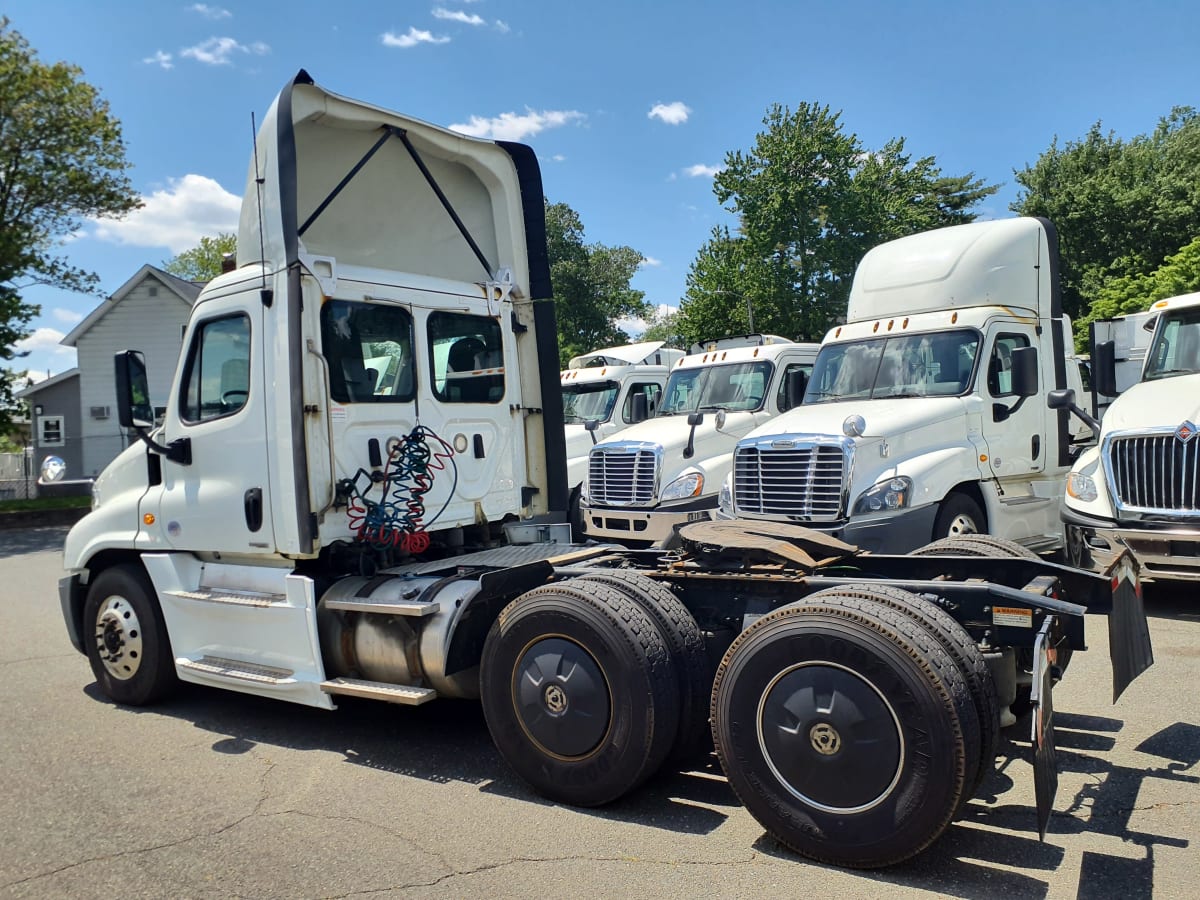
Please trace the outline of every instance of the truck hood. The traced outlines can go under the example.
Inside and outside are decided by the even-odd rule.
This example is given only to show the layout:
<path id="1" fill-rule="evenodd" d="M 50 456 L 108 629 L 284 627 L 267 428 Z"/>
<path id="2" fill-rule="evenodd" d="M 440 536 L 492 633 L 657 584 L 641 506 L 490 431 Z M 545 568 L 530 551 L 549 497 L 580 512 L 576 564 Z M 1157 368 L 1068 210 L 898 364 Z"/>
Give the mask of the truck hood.
<path id="1" fill-rule="evenodd" d="M 1174 427 L 1186 421 L 1200 425 L 1200 374 L 1191 374 L 1138 383 L 1129 388 L 1116 399 L 1104 414 L 1102 426 L 1104 434 L 1114 431 L 1170 426 Z"/>
<path id="2" fill-rule="evenodd" d="M 863 439 L 895 439 L 903 434 L 964 416 L 964 405 L 960 397 L 925 397 L 919 398 L 860 400 L 802 405 L 772 419 L 749 434 L 753 438 L 782 434 L 813 434 L 837 436 L 843 435 L 843 422 L 852 415 L 861 415 L 866 424 Z"/>

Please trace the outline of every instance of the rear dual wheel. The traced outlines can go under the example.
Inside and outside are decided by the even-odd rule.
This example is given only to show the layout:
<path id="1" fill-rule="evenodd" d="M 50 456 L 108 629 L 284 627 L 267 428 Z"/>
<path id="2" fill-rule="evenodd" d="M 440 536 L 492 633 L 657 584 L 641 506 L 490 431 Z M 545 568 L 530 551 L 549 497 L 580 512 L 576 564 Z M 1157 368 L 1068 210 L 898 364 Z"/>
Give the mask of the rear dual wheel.
<path id="1" fill-rule="evenodd" d="M 655 623 L 640 605 L 615 588 L 597 583 L 567 582 L 542 586 L 520 596 L 503 610 L 486 638 L 481 663 L 481 700 L 486 721 L 494 743 L 508 764 L 539 793 L 553 800 L 580 806 L 597 806 L 614 801 L 643 782 L 661 766 L 675 742 L 679 719 L 679 690 L 667 648 Z"/>
<path id="2" fill-rule="evenodd" d="M 734 641 L 718 669 L 711 704 L 714 743 L 732 788 L 756 819 L 775 837 L 795 851 L 822 862 L 865 868 L 890 865 L 911 857 L 936 840 L 951 821 L 978 768 L 978 720 L 961 670 L 935 637 L 905 613 L 865 598 L 826 595 L 775 611 L 755 622 Z"/>

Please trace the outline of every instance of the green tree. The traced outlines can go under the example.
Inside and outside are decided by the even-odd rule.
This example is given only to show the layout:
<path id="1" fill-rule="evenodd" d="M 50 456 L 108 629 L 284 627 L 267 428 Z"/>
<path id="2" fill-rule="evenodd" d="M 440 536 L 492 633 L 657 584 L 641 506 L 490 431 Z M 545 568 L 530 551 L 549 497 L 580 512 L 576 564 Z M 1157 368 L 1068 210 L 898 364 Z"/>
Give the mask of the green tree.
<path id="1" fill-rule="evenodd" d="M 716 228 L 698 254 L 689 273 L 680 312 L 681 330 L 691 341 L 750 329 L 816 340 L 844 314 L 854 268 L 868 249 L 879 243 L 921 230 L 973 221 L 975 204 L 998 190 L 969 174 L 946 177 L 932 156 L 915 158 L 906 151 L 904 138 L 891 139 L 879 150 L 870 152 L 829 107 L 803 103 L 794 111 L 776 104 L 770 108 L 752 150 L 729 152 L 712 188 L 719 202 L 738 217 L 738 229 Z"/>
<path id="2" fill-rule="evenodd" d="M 221 274 L 225 255 L 236 253 L 236 234 L 223 232 L 214 237 L 202 237 L 198 245 L 164 262 L 162 267 L 166 272 L 189 281 L 206 282 Z"/>
<path id="3" fill-rule="evenodd" d="M 1177 107 L 1149 134 L 1124 140 L 1094 124 L 1084 138 L 1060 145 L 1057 137 L 1034 164 L 1014 173 L 1023 190 L 1011 207 L 1018 214 L 1045 216 L 1058 226 L 1065 311 L 1081 324 L 1090 318 L 1089 310 L 1111 279 L 1131 278 L 1156 272 L 1168 258 L 1200 233 L 1200 117 L 1193 108 Z"/>
<path id="4" fill-rule="evenodd" d="M 646 320 L 646 327 L 637 340 L 642 341 L 663 341 L 666 346 L 679 349 L 686 349 L 685 340 L 679 330 L 678 311 L 654 311 Z"/>
<path id="5" fill-rule="evenodd" d="M 20 289 L 31 284 L 44 284 L 71 290 L 97 292 L 98 276 L 75 267 L 55 252 L 64 237 L 78 230 L 85 219 L 121 216 L 141 205 L 126 175 L 128 167 L 119 123 L 94 87 L 82 80 L 80 68 L 63 62 L 47 64 L 40 61 L 21 34 L 10 28 L 8 19 L 0 16 L 0 362 L 13 359 L 13 343 L 28 335 L 28 324 L 40 309 L 21 300 Z M 0 368 L 0 431 L 6 431 L 11 420 L 12 375 Z"/>
<path id="6" fill-rule="evenodd" d="M 1094 319 L 1103 319 L 1146 310 L 1153 301 L 1200 291 L 1200 237 L 1197 237 L 1174 254 L 1167 257 L 1162 265 L 1148 274 L 1127 275 L 1108 279 L 1097 291 L 1088 315 L 1081 320 L 1083 327 L 1077 338 L 1086 340 L 1086 324 Z"/>
<path id="7" fill-rule="evenodd" d="M 546 202 L 546 235 L 559 336 L 560 364 L 565 366 L 570 358 L 602 347 L 628 343 L 628 337 L 616 324 L 622 317 L 649 317 L 651 310 L 642 292 L 631 287 L 630 281 L 643 260 L 643 255 L 629 247 L 585 243 L 583 226 L 578 214 L 566 204 Z"/>

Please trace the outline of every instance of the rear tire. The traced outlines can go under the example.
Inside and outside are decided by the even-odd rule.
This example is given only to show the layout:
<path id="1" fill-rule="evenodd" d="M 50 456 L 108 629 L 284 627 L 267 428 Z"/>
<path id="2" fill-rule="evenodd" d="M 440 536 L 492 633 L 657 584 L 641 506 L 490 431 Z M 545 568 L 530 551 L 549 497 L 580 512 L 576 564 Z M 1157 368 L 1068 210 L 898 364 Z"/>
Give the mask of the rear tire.
<path id="1" fill-rule="evenodd" d="M 119 703 L 137 706 L 149 704 L 167 696 L 178 684 L 173 655 L 164 620 L 152 584 L 141 565 L 119 565 L 102 571 L 91 581 L 85 602 L 83 619 L 85 648 L 97 683 L 107 696 Z"/>
<path id="2" fill-rule="evenodd" d="M 678 729 L 667 762 L 688 762 L 711 750 L 711 733 L 708 722 L 709 703 L 712 681 L 711 666 L 703 637 L 697 624 L 689 611 L 668 586 L 637 572 L 625 570 L 612 570 L 584 575 L 571 580 L 569 584 L 588 582 L 606 585 L 620 591 L 640 606 L 656 623 L 667 647 L 676 676 L 680 699 L 680 712 Z"/>
<path id="3" fill-rule="evenodd" d="M 845 596 L 837 602 L 802 602 L 765 615 L 737 637 L 718 668 L 712 702 L 714 742 L 731 786 L 754 817 L 776 838 L 798 853 L 826 863 L 861 868 L 888 866 L 914 856 L 938 838 L 951 821 L 975 763 L 964 744 L 964 728 L 978 728 L 960 669 L 928 632 L 903 614 L 870 601 Z"/>
<path id="4" fill-rule="evenodd" d="M 933 635 L 958 666 L 965 679 L 979 724 L 976 750 L 978 765 L 959 803 L 959 812 L 966 805 L 993 768 L 999 745 L 1000 723 L 998 699 L 990 670 L 977 644 L 953 616 L 932 602 L 902 589 L 881 585 L 848 585 L 820 591 L 805 598 L 806 603 L 841 597 L 852 597 L 876 602 L 900 612 L 917 622 Z M 965 729 L 965 738 L 970 753 L 971 730 Z"/>
<path id="5" fill-rule="evenodd" d="M 485 640 L 479 682 L 484 716 L 495 745 L 510 766 L 540 794 L 556 801 L 582 806 L 597 806 L 612 802 L 639 785 L 662 765 L 676 734 L 679 712 L 678 689 L 666 647 L 650 616 L 620 592 L 600 584 L 576 587 L 564 583 L 541 586 L 520 596 L 503 610 Z"/>
<path id="6" fill-rule="evenodd" d="M 1033 551 L 1017 542 L 984 534 L 965 534 L 961 536 L 937 540 L 913 551 L 908 555 L 925 556 L 952 555 L 1009 558 L 1020 558 L 1041 561 L 1041 557 Z"/>

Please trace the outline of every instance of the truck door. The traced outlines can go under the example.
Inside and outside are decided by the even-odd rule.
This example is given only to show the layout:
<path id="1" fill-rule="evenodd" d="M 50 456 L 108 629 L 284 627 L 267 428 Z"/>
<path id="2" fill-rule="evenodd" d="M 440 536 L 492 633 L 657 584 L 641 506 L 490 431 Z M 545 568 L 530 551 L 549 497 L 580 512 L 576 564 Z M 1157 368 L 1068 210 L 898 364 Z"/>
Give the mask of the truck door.
<path id="1" fill-rule="evenodd" d="M 161 458 L 162 486 L 158 508 L 158 525 L 167 544 L 179 549 L 232 553 L 273 551 L 275 547 L 269 487 L 262 305 L 240 293 L 204 302 L 204 315 L 191 323 L 172 403 L 168 404 L 160 442 L 166 444 L 182 439 L 190 444 L 190 465 Z"/>
<path id="2" fill-rule="evenodd" d="M 1035 337 L 1031 328 L 1007 323 L 990 344 L 990 352 L 979 372 L 979 394 L 985 401 L 982 430 L 988 447 L 988 462 L 992 475 L 1002 483 L 1006 480 L 1023 481 L 1044 469 L 1049 448 L 1043 430 L 1045 425 L 1044 400 L 1038 401 L 1046 392 L 1046 384 L 1040 384 L 1040 394 L 1020 400 L 1013 391 L 1012 376 L 1012 354 L 1015 349 L 1034 345 Z"/>

